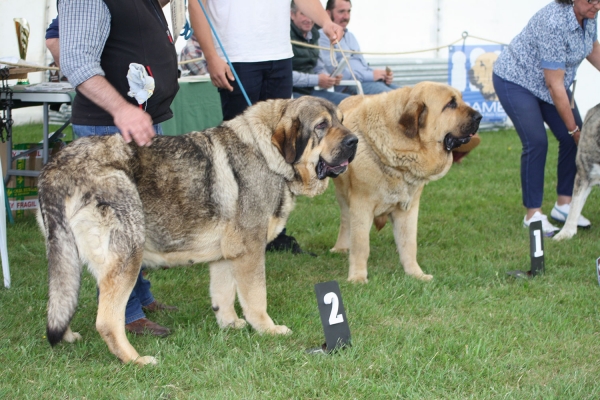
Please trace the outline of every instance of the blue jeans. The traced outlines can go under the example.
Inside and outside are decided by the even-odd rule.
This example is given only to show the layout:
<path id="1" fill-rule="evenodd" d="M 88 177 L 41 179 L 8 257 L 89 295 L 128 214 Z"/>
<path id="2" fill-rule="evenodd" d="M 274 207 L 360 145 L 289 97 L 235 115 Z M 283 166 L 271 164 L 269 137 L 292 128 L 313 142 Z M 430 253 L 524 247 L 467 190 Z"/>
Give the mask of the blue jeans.
<path id="1" fill-rule="evenodd" d="M 72 127 L 74 135 L 78 137 L 93 136 L 97 135 L 100 136 L 116 134 L 120 132 L 116 126 L 99 126 L 77 125 L 73 124 Z M 160 124 L 153 125 L 157 135 L 163 135 L 163 131 Z"/>
<path id="2" fill-rule="evenodd" d="M 361 82 L 362 89 L 365 95 L 373 94 L 377 94 L 394 90 L 400 87 L 392 83 L 388 85 L 381 81 L 374 81 L 372 82 Z M 358 93 L 356 86 L 345 86 L 342 92 L 348 94 L 354 95 Z"/>
<path id="3" fill-rule="evenodd" d="M 543 200 L 544 174 L 546 158 L 548 147 L 548 139 L 544 122 L 547 124 L 559 143 L 559 150 L 557 172 L 557 195 L 572 196 L 575 175 L 577 171 L 575 162 L 577 149 L 574 139 L 568 134 L 568 130 L 554 105 L 543 101 L 521 86 L 505 80 L 493 73 L 493 84 L 502 106 L 513 123 L 522 143 L 521 164 L 521 180 L 523 204 L 526 208 L 540 208 Z M 578 126 L 582 126 L 581 116 L 576 106 L 573 110 L 575 120 Z M 571 92 L 567 91 L 571 99 Z"/>
<path id="4" fill-rule="evenodd" d="M 244 63 L 232 63 L 240 81 L 248 96 L 251 103 L 254 104 L 259 101 L 271 99 L 290 99 L 292 96 L 292 63 L 291 58 L 282 60 Z M 220 95 L 224 121 L 232 119 L 243 112 L 249 106 L 241 90 L 237 80 L 230 83 L 234 89 L 231 93 L 228 89 L 218 89 Z"/>
<path id="5" fill-rule="evenodd" d="M 315 90 L 309 95 L 326 99 L 330 101 L 338 106 L 341 101 L 350 96 L 349 94 L 338 92 L 332 92 L 325 90 Z M 293 98 L 298 98 L 307 94 L 297 93 L 299 92 L 293 92 Z"/>
<path id="6" fill-rule="evenodd" d="M 142 270 L 140 270 L 136 283 L 128 300 L 125 313 L 125 325 L 146 317 L 141 307 L 151 304 L 155 300 L 150 290 L 151 285 L 149 281 L 145 279 L 142 274 Z M 72 125 L 74 135 L 78 137 L 100 135 L 100 136 L 120 133 L 116 126 L 96 126 Z M 158 135 L 164 134 L 160 125 L 155 123 L 154 128 Z"/>

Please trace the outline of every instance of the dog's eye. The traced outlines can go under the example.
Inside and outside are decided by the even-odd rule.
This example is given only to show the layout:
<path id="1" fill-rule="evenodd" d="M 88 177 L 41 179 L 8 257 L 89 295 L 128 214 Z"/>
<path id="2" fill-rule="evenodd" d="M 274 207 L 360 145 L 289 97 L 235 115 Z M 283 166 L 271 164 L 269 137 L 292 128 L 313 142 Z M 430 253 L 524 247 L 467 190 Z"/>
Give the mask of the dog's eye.
<path id="1" fill-rule="evenodd" d="M 447 103 L 444 107 L 444 111 L 446 108 L 450 108 L 455 109 L 457 106 L 456 98 L 453 97 L 449 103 Z"/>
<path id="2" fill-rule="evenodd" d="M 321 130 L 327 128 L 328 123 L 326 122 L 328 121 L 324 121 L 316 125 L 315 129 L 317 129 Z"/>

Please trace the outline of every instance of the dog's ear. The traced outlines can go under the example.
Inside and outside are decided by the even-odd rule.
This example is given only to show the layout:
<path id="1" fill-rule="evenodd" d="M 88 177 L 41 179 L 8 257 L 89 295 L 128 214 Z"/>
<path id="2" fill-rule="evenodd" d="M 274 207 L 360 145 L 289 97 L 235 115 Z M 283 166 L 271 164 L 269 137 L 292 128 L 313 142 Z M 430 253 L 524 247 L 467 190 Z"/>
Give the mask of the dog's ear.
<path id="1" fill-rule="evenodd" d="M 277 148 L 288 164 L 292 164 L 297 161 L 297 160 L 304 150 L 306 143 L 302 146 L 297 145 L 302 143 L 300 138 L 301 134 L 301 124 L 298 118 L 291 120 L 282 120 L 275 130 L 271 140 L 272 142 Z"/>
<path id="2" fill-rule="evenodd" d="M 400 118 L 399 123 L 402 128 L 404 133 L 407 137 L 412 139 L 416 137 L 418 133 L 420 128 L 424 127 L 424 125 L 428 110 L 426 106 L 423 102 L 414 101 L 410 101 L 407 105 Z"/>

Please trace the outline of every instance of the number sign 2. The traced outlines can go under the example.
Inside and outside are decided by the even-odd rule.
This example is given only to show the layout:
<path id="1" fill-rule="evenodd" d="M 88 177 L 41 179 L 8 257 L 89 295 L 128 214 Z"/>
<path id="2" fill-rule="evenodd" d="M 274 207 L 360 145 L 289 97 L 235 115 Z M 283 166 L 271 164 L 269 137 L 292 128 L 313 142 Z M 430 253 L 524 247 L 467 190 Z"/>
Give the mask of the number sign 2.
<path id="1" fill-rule="evenodd" d="M 335 280 L 329 282 L 319 283 L 315 285 L 315 291 L 322 324 L 326 341 L 326 348 L 329 353 L 335 349 L 350 345 L 350 331 L 342 300 L 339 284 Z"/>
<path id="2" fill-rule="evenodd" d="M 539 274 L 543 274 L 545 270 L 544 261 L 543 234 L 541 221 L 531 222 L 529 231 L 530 235 L 530 246 L 531 268 L 531 273 L 533 277 Z"/>

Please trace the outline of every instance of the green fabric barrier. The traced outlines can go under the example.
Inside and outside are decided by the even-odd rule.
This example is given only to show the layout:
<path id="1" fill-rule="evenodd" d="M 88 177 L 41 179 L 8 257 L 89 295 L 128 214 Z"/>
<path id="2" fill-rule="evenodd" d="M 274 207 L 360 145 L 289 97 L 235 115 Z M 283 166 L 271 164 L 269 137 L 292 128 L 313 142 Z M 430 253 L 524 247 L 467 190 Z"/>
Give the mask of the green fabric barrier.
<path id="1" fill-rule="evenodd" d="M 183 134 L 194 131 L 198 131 L 219 125 L 223 120 L 221 106 L 220 97 L 216 87 L 214 87 L 210 81 L 191 81 L 180 80 L 179 83 L 180 88 L 171 106 L 174 116 L 173 118 L 161 123 L 164 134 L 174 136 Z"/>

